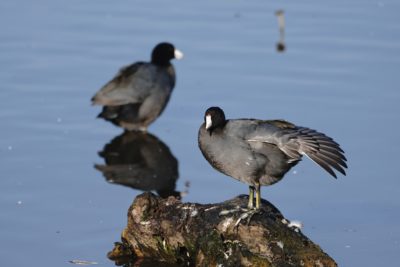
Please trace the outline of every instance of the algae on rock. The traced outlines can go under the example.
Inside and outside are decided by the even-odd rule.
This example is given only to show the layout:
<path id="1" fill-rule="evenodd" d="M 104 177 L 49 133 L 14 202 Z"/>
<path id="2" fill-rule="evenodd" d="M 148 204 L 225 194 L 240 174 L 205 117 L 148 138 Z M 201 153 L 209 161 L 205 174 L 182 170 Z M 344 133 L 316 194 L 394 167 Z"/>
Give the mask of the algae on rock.
<path id="1" fill-rule="evenodd" d="M 237 220 L 243 213 L 240 207 L 247 207 L 247 196 L 242 195 L 227 201 L 216 204 L 205 204 L 183 203 L 173 197 L 163 199 L 151 193 L 143 193 L 135 199 L 128 212 L 128 224 L 122 233 L 122 243 L 117 243 L 113 251 L 108 254 L 110 258 L 116 260 L 122 257 L 132 259 L 136 258 L 157 260 L 164 263 L 161 265 L 188 266 L 317 266 L 337 266 L 334 260 L 322 251 L 320 247 L 303 235 L 299 229 L 289 227 L 288 222 L 279 211 L 268 201 L 263 200 L 260 211 L 254 214 L 248 224 L 245 219 L 236 225 Z"/>

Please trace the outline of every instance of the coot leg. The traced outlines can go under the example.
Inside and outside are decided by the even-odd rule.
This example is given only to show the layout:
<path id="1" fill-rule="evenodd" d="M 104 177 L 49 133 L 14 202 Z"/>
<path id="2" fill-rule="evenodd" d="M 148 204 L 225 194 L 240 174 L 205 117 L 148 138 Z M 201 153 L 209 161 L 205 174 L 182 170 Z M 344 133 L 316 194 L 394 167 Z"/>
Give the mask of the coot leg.
<path id="1" fill-rule="evenodd" d="M 248 205 L 248 209 L 253 209 L 254 207 L 254 190 L 255 190 L 254 186 L 249 186 L 249 194 Z"/>
<path id="2" fill-rule="evenodd" d="M 259 210 L 260 208 L 261 200 L 260 183 L 256 183 L 255 185 L 256 197 L 256 210 Z"/>

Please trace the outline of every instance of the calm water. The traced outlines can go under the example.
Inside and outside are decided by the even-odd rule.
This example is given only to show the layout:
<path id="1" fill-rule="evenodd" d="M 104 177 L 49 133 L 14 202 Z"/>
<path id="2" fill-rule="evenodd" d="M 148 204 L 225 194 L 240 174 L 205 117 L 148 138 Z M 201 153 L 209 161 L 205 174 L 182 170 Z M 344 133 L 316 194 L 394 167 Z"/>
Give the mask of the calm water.
<path id="1" fill-rule="evenodd" d="M 171 41 L 185 53 L 185 59 L 174 63 L 178 76 L 177 87 L 165 112 L 149 129 L 179 162 L 179 178 L 171 181 L 172 190 L 184 191 L 186 182 L 190 182 L 189 193 L 183 200 L 204 203 L 222 201 L 247 192 L 247 186 L 215 172 L 202 157 L 197 147 L 197 131 L 207 107 L 217 105 L 223 107 L 228 117 L 284 118 L 297 124 L 317 129 L 335 138 L 343 146 L 349 161 L 348 176 L 335 180 L 318 167 L 306 159 L 276 185 L 262 190 L 263 197 L 272 202 L 287 218 L 301 220 L 304 224 L 304 233 L 317 243 L 342 266 L 394 266 L 400 252 L 400 183 L 398 165 L 400 104 L 400 75 L 400 4 L 396 1 L 278 1 L 244 0 L 226 1 L 155 1 L 51 0 L 35 1 L 3 0 L 0 4 L 0 61 L 1 98 L 0 119 L 2 123 L 0 137 L 0 262 L 2 266 L 72 266 L 68 261 L 76 259 L 94 261 L 104 266 L 115 265 L 105 257 L 126 224 L 126 212 L 134 197 L 142 191 L 111 183 L 93 166 L 106 164 L 97 153 L 120 134 L 122 130 L 95 118 L 100 108 L 90 106 L 90 97 L 124 65 L 134 61 L 148 59 L 152 48 L 159 41 Z M 287 52 L 278 54 L 274 49 L 279 37 L 275 13 L 277 9 L 285 9 Z"/>

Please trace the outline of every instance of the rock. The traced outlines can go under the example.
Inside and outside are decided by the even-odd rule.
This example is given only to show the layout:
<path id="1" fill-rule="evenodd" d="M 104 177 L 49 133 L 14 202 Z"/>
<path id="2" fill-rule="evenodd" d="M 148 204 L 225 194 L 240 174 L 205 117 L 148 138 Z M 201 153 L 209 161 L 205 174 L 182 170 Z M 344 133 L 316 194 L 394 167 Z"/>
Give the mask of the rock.
<path id="1" fill-rule="evenodd" d="M 334 260 L 322 251 L 320 247 L 304 236 L 298 228 L 288 227 L 289 223 L 275 207 L 267 201 L 263 200 L 260 211 L 252 216 L 238 220 L 245 212 L 240 208 L 247 206 L 248 196 L 242 195 L 219 204 L 207 204 L 183 203 L 173 197 L 163 199 L 151 193 L 144 193 L 136 197 L 128 212 L 128 224 L 122 233 L 122 243 L 116 243 L 115 249 L 107 255 L 114 260 L 119 260 L 123 258 L 134 259 L 154 259 L 164 263 L 156 266 L 171 266 L 171 264 L 182 266 L 312 266 L 337 266 Z"/>

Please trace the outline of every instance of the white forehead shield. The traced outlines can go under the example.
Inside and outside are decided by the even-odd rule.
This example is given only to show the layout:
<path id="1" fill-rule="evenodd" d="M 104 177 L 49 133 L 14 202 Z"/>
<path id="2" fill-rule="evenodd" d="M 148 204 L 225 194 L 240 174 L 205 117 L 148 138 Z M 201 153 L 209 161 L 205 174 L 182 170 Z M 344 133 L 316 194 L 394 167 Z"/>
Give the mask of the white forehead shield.
<path id="1" fill-rule="evenodd" d="M 206 123 L 206 126 L 205 127 L 207 131 L 212 125 L 212 122 L 211 115 L 206 115 L 205 119 Z"/>

